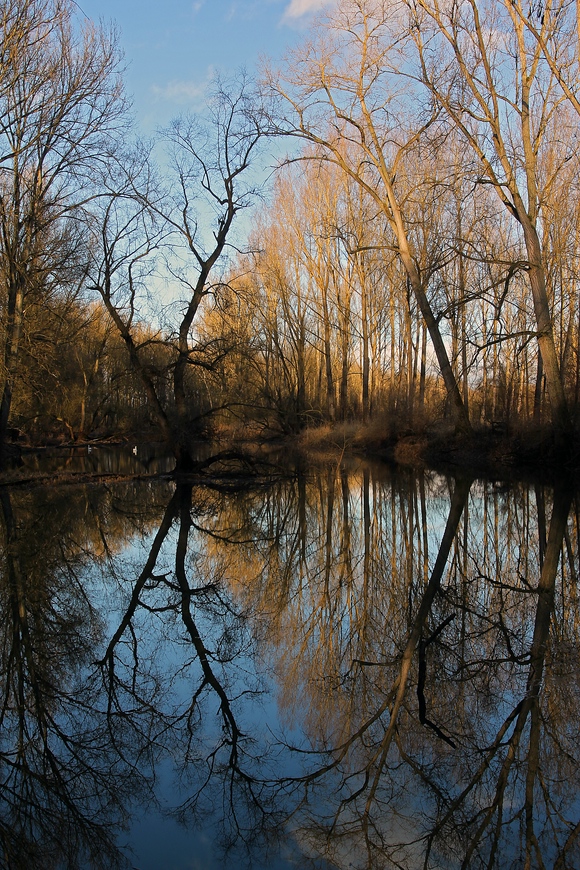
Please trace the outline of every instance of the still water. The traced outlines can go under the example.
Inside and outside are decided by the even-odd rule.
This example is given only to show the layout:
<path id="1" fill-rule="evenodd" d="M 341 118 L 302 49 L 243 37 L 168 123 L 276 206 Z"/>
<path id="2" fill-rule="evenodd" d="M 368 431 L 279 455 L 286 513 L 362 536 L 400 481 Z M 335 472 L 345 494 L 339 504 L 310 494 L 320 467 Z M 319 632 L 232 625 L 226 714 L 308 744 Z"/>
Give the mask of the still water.
<path id="1" fill-rule="evenodd" d="M 257 480 L 212 477 L 206 484 L 176 483 L 162 476 L 95 483 L 0 488 L 1 701 L 0 712 L 0 867 L 32 870 L 133 867 L 142 870 L 200 870 L 204 868 L 403 868 L 580 867 L 580 706 L 578 552 L 579 502 L 568 486 L 503 485 L 418 471 L 403 471 L 352 462 L 278 472 Z M 102 455 L 108 469 L 140 471 L 138 457 Z"/>

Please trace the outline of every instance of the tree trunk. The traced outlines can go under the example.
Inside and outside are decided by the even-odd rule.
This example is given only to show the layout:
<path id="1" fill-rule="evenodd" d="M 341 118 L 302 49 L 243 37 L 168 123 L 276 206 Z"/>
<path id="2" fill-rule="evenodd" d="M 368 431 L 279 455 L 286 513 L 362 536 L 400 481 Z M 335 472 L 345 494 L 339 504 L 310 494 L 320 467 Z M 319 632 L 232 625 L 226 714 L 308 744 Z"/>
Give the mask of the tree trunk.
<path id="1" fill-rule="evenodd" d="M 418 269 L 412 256 L 399 207 L 391 186 L 385 183 L 389 200 L 383 206 L 397 240 L 398 252 L 431 340 L 452 409 L 456 431 L 466 434 L 473 434 L 467 410 L 464 404 L 456 377 L 453 371 L 439 327 L 439 323 L 432 310 Z"/>
<path id="2" fill-rule="evenodd" d="M 17 281 L 16 285 L 9 289 L 6 336 L 4 356 L 5 380 L 0 407 L 0 468 L 5 463 L 7 434 L 12 402 L 14 380 L 22 327 L 24 289 L 21 281 Z"/>
<path id="3" fill-rule="evenodd" d="M 335 394 L 332 367 L 331 342 L 330 317 L 328 307 L 328 299 L 327 288 L 325 285 L 322 289 L 323 315 L 324 345 L 324 350 L 326 381 L 326 389 L 327 395 L 326 400 L 328 417 L 331 422 L 335 422 L 336 414 Z"/>
<path id="4" fill-rule="evenodd" d="M 559 363 L 554 340 L 552 321 L 547 293 L 541 247 L 536 230 L 526 214 L 519 218 L 523 228 L 529 264 L 529 275 L 538 335 L 538 343 L 552 411 L 553 424 L 557 443 L 563 447 L 569 444 L 573 429 L 560 371 Z"/>

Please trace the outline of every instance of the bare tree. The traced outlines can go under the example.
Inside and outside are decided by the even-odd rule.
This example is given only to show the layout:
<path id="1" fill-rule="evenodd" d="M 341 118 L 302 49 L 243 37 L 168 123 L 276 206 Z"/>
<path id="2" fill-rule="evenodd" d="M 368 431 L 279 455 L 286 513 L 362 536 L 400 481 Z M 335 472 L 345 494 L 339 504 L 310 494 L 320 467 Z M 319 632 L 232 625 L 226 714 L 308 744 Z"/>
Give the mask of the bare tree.
<path id="1" fill-rule="evenodd" d="M 408 232 L 405 209 L 405 192 L 398 189 L 397 174 L 409 150 L 434 122 L 437 111 L 426 117 L 411 117 L 409 100 L 401 102 L 396 80 L 397 62 L 404 63 L 404 59 L 397 46 L 402 34 L 396 30 L 400 23 L 397 9 L 390 16 L 383 3 L 347 2 L 342 4 L 317 41 L 298 51 L 283 74 L 268 73 L 268 85 L 280 97 L 281 130 L 290 135 L 301 137 L 314 145 L 314 150 L 304 158 L 333 162 L 365 191 L 383 213 L 392 233 L 392 245 L 398 254 L 429 334 L 454 414 L 457 428 L 469 433 L 471 426 L 458 383 L 450 361 L 440 323 L 429 296 L 429 270 L 422 272 Z"/>
<path id="2" fill-rule="evenodd" d="M 154 343 L 165 344 L 161 330 L 145 329 L 145 319 L 150 313 L 148 284 L 156 274 L 154 258 L 166 236 L 165 225 L 156 212 L 161 201 L 153 174 L 149 150 L 136 146 L 133 150 L 127 149 L 106 165 L 101 182 L 101 194 L 84 213 L 90 241 L 87 282 L 90 290 L 99 294 L 112 323 L 126 349 L 130 365 L 141 382 L 148 405 L 163 438 L 171 443 L 172 431 L 170 417 L 164 402 L 164 392 L 156 379 L 160 373 L 152 367 L 149 352 Z"/>
<path id="3" fill-rule="evenodd" d="M 415 4 L 407 4 L 409 33 L 417 53 L 418 76 L 427 88 L 431 99 L 443 110 L 469 147 L 477 165 L 474 173 L 476 184 L 491 185 L 505 208 L 520 226 L 527 257 L 524 268 L 528 276 L 536 323 L 537 339 L 549 393 L 555 430 L 562 442 L 570 437 L 572 426 L 560 370 L 551 309 L 546 283 L 546 259 L 542 247 L 540 227 L 546 197 L 559 171 L 576 147 L 572 136 L 568 136 L 568 154 L 546 174 L 540 163 L 549 136 L 566 139 L 566 123 L 561 111 L 563 101 L 557 76 L 543 58 L 541 46 L 553 39 L 555 23 L 549 13 L 538 22 L 542 38 L 534 39 L 524 25 L 524 17 L 518 3 L 491 0 L 482 6 L 470 0 L 450 5 L 421 0 Z"/>
<path id="4" fill-rule="evenodd" d="M 21 338 L 28 296 L 57 293 L 64 269 L 80 268 L 77 237 L 70 220 L 76 207 L 90 195 L 92 170 L 111 152 L 111 139 L 125 120 L 125 107 L 119 75 L 120 57 L 113 34 L 75 21 L 76 5 L 70 0 L 9 0 L 0 11 L 0 283 L 3 331 L 0 365 L 3 383 L 0 405 L 0 451 L 5 442 L 17 373 Z"/>
<path id="5" fill-rule="evenodd" d="M 130 353 L 132 365 L 145 385 L 148 401 L 182 471 L 192 468 L 191 445 L 192 433 L 199 428 L 200 411 L 190 381 L 193 367 L 212 368 L 214 363 L 196 334 L 195 320 L 206 298 L 219 296 L 229 249 L 236 250 L 233 237 L 236 221 L 256 200 L 260 187 L 252 166 L 264 133 L 260 108 L 254 100 L 248 81 L 243 76 L 230 90 L 217 81 L 205 116 L 177 119 L 163 137 L 169 148 L 170 168 L 166 182 L 168 190 L 163 197 L 152 186 L 149 170 L 117 167 L 121 187 L 115 189 L 113 180 L 105 206 L 101 202 L 98 228 L 93 233 L 96 254 L 91 285 L 98 291 Z M 165 373 L 171 380 L 170 397 L 162 397 L 138 349 L 137 263 L 143 279 L 143 267 L 163 236 L 165 267 L 173 299 L 166 307 L 162 340 L 170 350 L 171 364 Z M 115 287 L 108 279 L 116 274 Z"/>

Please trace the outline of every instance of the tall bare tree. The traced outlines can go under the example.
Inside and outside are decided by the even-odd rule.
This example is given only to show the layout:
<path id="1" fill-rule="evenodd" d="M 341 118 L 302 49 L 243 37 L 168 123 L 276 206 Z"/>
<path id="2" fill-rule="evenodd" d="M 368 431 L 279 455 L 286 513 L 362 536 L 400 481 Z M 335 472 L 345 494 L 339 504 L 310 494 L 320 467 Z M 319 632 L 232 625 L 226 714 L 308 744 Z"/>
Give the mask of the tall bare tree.
<path id="1" fill-rule="evenodd" d="M 108 196 L 99 204 L 99 215 L 93 226 L 94 255 L 91 270 L 91 286 L 98 291 L 129 352 L 132 365 L 144 384 L 150 407 L 182 471 L 192 468 L 191 441 L 199 426 L 200 411 L 190 377 L 193 369 L 213 368 L 212 348 L 196 334 L 196 317 L 208 297 L 220 297 L 228 251 L 236 250 L 234 234 L 237 218 L 255 202 L 262 184 L 252 166 L 265 132 L 259 105 L 254 99 L 248 81 L 243 77 L 230 88 L 217 82 L 208 102 L 207 115 L 177 119 L 163 137 L 169 148 L 169 167 L 165 196 L 153 185 L 147 165 L 134 169 L 117 165 L 118 189 L 113 178 Z M 163 395 L 139 349 L 139 333 L 138 274 L 142 285 L 148 262 L 163 237 L 167 280 L 171 283 L 161 339 L 170 350 L 171 360 L 163 375 L 172 381 L 168 396 Z"/>
<path id="2" fill-rule="evenodd" d="M 3 383 L 0 404 L 0 451 L 5 443 L 15 385 L 27 299 L 32 294 L 49 295 L 57 292 L 65 269 L 80 268 L 79 245 L 72 213 L 91 193 L 91 172 L 112 150 L 112 139 L 125 122 L 125 106 L 119 74 L 120 57 L 114 34 L 76 20 L 77 6 L 70 0 L 9 0 L 0 7 L 0 285 L 3 333 L 1 344 L 0 366 Z"/>
<path id="3" fill-rule="evenodd" d="M 520 226 L 526 253 L 526 262 L 521 266 L 527 272 L 535 316 L 538 343 L 549 394 L 555 431 L 562 442 L 571 435 L 572 425 L 560 370 L 546 277 L 546 261 L 541 239 L 542 212 L 548 192 L 562 166 L 574 153 L 576 144 L 561 110 L 564 98 L 559 86 L 561 82 L 542 54 L 542 45 L 553 40 L 556 24 L 550 13 L 538 20 L 539 38 L 530 35 L 520 4 L 505 0 L 488 0 L 483 5 L 470 0 L 450 5 L 430 0 L 407 4 L 410 45 L 414 43 L 418 65 L 417 74 L 435 102 L 459 132 L 470 149 L 476 165 L 474 172 L 476 183 L 491 185 L 505 208 Z M 568 155 L 547 174 L 540 163 L 551 135 L 568 142 Z"/>
<path id="4" fill-rule="evenodd" d="M 280 98 L 281 130 L 311 142 L 315 149 L 306 158 L 333 162 L 363 188 L 383 213 L 392 234 L 392 244 L 397 252 L 429 334 L 454 414 L 457 428 L 469 432 L 471 427 L 457 379 L 451 364 L 444 335 L 429 295 L 429 270 L 422 272 L 409 234 L 405 210 L 405 192 L 398 189 L 397 174 L 409 150 L 434 122 L 437 111 L 426 117 L 412 116 L 410 99 L 401 102 L 396 76 L 397 62 L 405 63 L 397 44 L 401 39 L 399 10 L 389 11 L 385 3 L 341 2 L 336 13 L 311 44 L 298 50 L 283 73 L 268 72 L 268 84 Z"/>

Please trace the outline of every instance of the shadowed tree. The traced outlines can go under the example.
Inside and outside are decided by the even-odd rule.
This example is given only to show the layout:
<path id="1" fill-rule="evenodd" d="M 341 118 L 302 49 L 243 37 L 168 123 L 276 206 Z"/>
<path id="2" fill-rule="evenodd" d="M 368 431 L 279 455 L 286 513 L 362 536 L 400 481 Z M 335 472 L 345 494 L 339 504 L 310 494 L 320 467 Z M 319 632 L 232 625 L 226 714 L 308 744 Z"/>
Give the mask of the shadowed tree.
<path id="1" fill-rule="evenodd" d="M 125 122 L 125 106 L 119 76 L 119 56 L 114 35 L 88 24 L 80 26 L 74 18 L 77 8 L 71 0 L 11 0 L 0 9 L 0 285 L 3 332 L 0 366 L 3 383 L 0 404 L 0 451 L 5 443 L 18 367 L 23 327 L 30 298 L 57 294 L 61 280 L 69 281 L 71 269 L 80 272 L 78 227 L 73 220 L 74 210 L 94 192 L 90 174 L 111 153 L 113 137 Z"/>
<path id="2" fill-rule="evenodd" d="M 196 334 L 196 318 L 207 297 L 218 296 L 229 249 L 234 247 L 236 223 L 260 193 L 253 165 L 265 132 L 260 109 L 244 77 L 228 90 L 217 82 L 205 116 L 178 119 L 163 136 L 169 151 L 170 167 L 164 196 L 153 190 L 149 169 L 141 163 L 115 167 L 121 182 L 109 181 L 111 194 L 98 206 L 101 210 L 94 222 L 91 286 L 98 291 L 129 352 L 132 365 L 145 386 L 148 402 L 162 433 L 176 457 L 179 470 L 192 469 L 191 442 L 200 427 L 201 412 L 191 382 L 191 370 L 197 367 L 213 369 L 211 347 Z M 167 399 L 160 392 L 138 346 L 137 328 L 139 323 L 138 284 L 151 294 L 152 280 L 147 279 L 148 262 L 162 241 L 167 255 L 165 265 L 173 299 L 164 310 L 163 340 L 170 353 L 170 363 L 162 374 L 170 386 Z"/>

